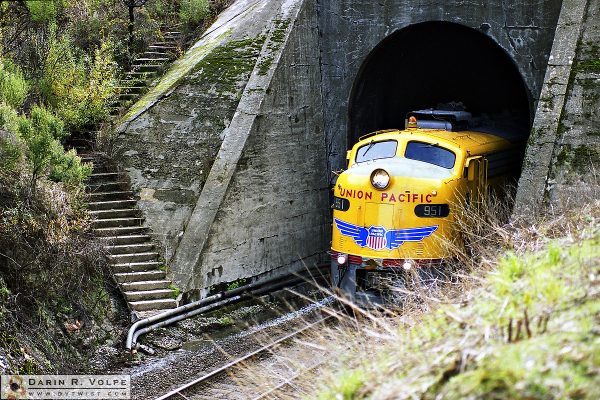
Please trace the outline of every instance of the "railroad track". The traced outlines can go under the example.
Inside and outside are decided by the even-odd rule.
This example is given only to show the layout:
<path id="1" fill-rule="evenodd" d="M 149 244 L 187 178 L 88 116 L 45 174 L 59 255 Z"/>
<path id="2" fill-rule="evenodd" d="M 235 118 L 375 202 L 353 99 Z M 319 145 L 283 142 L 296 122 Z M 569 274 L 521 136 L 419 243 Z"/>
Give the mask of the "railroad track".
<path id="1" fill-rule="evenodd" d="M 276 354 L 275 349 L 283 345 L 325 323 L 334 319 L 333 315 L 318 319 L 261 347 L 255 349 L 225 364 L 182 385 L 159 397 L 154 400 L 187 399 L 244 399 L 253 398 L 257 400 L 273 398 L 274 394 L 291 385 L 297 379 L 309 370 L 317 368 L 322 362 L 314 363 L 301 369 L 274 386 L 256 391 L 250 396 L 246 393 L 242 393 L 242 388 L 236 384 L 235 377 L 240 375 L 240 371 L 248 368 L 248 364 L 262 356 Z"/>

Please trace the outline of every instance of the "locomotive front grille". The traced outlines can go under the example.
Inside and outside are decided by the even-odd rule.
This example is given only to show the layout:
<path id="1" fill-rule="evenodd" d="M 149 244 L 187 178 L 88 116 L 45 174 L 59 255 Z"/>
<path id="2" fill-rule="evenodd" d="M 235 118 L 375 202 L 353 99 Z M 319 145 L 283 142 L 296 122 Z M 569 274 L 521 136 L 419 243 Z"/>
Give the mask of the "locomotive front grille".
<path id="1" fill-rule="evenodd" d="M 416 251 L 415 251 L 417 256 L 423 256 L 424 254 L 424 247 L 423 243 L 418 243 L 416 246 Z"/>

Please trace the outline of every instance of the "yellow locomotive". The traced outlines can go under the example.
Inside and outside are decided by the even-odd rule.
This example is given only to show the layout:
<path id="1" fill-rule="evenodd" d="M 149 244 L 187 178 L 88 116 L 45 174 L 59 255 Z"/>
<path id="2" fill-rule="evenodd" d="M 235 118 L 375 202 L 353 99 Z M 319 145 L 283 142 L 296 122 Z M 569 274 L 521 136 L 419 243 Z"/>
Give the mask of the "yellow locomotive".
<path id="1" fill-rule="evenodd" d="M 452 211 L 459 204 L 473 205 L 481 203 L 491 187 L 504 185 L 506 179 L 519 173 L 523 142 L 511 139 L 510 135 L 471 130 L 473 120 L 468 112 L 460 111 L 420 110 L 408 114 L 406 130 L 392 130 L 378 131 L 362 137 L 347 154 L 348 168 L 339 175 L 334 185 L 331 255 L 331 277 L 333 286 L 340 289 L 344 295 L 357 302 L 372 301 L 380 297 L 370 286 L 379 273 L 396 272 L 439 265 L 453 256 L 451 247 L 462 245 L 454 222 L 457 214 Z"/>

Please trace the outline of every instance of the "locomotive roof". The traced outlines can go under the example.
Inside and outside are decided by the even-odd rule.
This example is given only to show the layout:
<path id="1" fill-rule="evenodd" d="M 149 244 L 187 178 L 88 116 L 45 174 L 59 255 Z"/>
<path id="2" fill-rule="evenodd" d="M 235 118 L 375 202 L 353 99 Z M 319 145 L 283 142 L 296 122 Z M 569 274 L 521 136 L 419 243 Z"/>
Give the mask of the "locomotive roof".
<path id="1" fill-rule="evenodd" d="M 403 139 L 410 135 L 416 140 L 430 141 L 434 139 L 441 145 L 445 145 L 449 147 L 454 147 L 465 151 L 471 154 L 483 154 L 504 148 L 511 147 L 511 142 L 499 136 L 488 133 L 475 131 L 450 131 L 435 129 L 410 128 L 405 130 L 391 130 L 379 131 L 359 141 L 361 143 L 368 142 L 373 139 L 381 140 L 390 139 L 398 139 L 399 134 Z"/>

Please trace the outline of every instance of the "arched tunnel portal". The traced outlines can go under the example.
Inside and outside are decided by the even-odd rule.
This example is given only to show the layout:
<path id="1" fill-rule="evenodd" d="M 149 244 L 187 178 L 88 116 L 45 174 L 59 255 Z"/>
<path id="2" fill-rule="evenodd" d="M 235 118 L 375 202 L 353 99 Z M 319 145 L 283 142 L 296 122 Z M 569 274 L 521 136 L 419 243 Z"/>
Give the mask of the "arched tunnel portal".
<path id="1" fill-rule="evenodd" d="M 513 60 L 494 40 L 481 31 L 455 23 L 435 21 L 419 23 L 403 28 L 384 39 L 367 57 L 358 74 L 351 93 L 349 106 L 348 147 L 352 146 L 361 135 L 380 129 L 403 128 L 407 111 L 436 107 L 441 104 L 462 103 L 467 111 L 484 118 L 491 124 L 503 126 L 526 139 L 531 125 L 531 96 Z"/>

